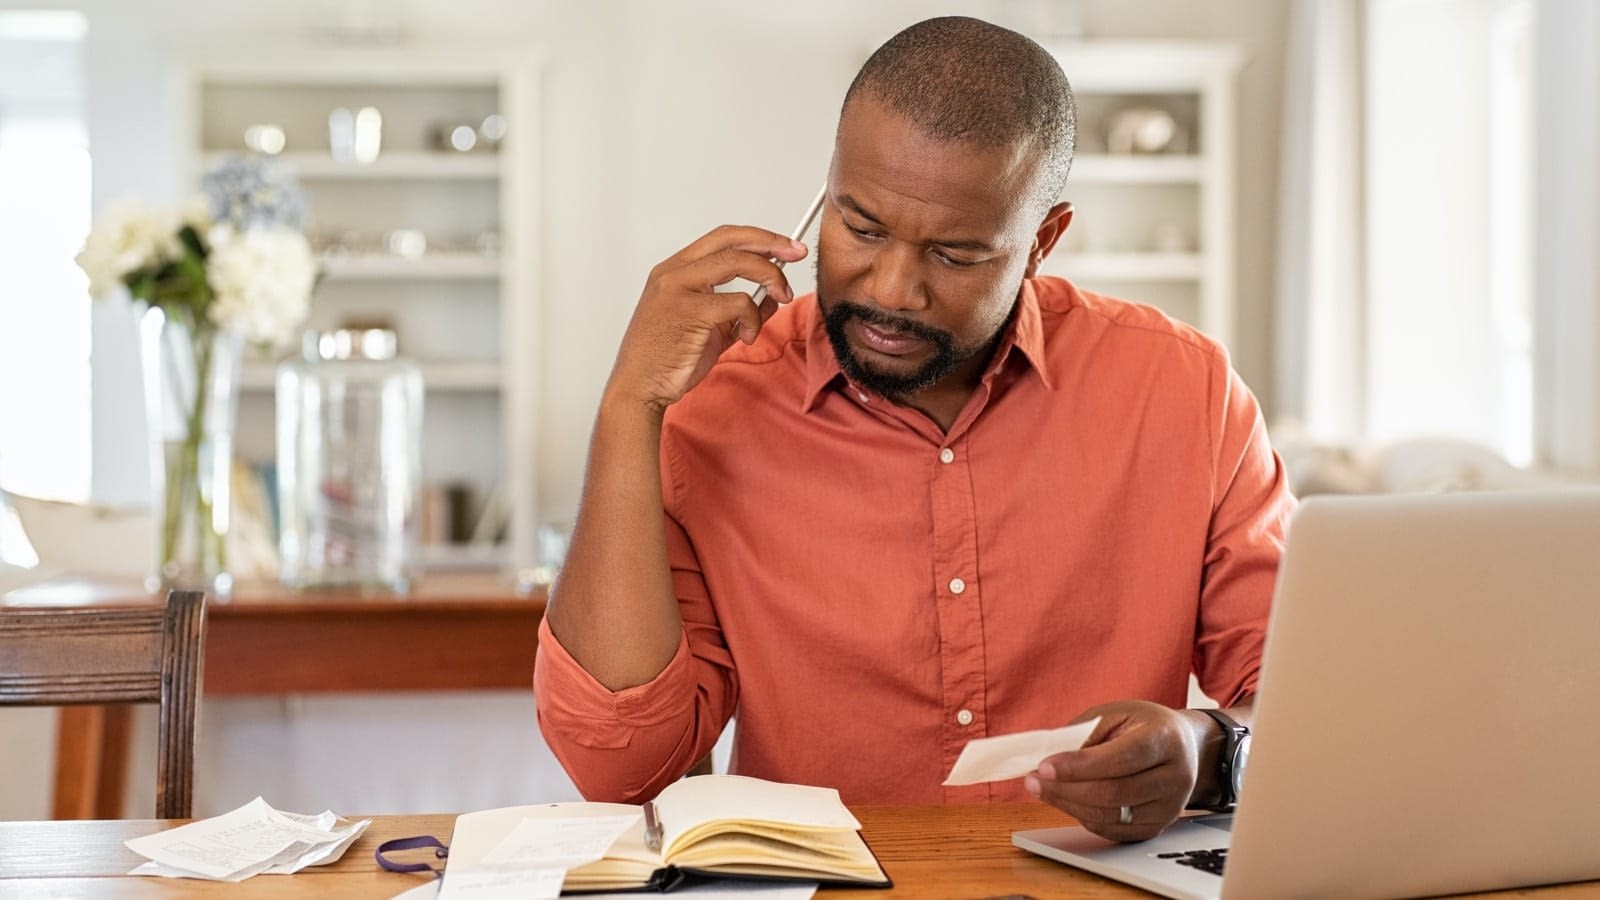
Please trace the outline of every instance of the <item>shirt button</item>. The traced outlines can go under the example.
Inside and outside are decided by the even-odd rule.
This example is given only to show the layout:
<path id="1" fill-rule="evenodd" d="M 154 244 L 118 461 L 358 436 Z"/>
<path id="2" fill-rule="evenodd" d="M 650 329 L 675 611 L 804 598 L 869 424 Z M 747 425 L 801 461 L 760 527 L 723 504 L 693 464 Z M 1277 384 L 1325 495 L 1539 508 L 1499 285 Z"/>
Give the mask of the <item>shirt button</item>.
<path id="1" fill-rule="evenodd" d="M 955 457 L 954 451 L 950 448 L 947 447 L 942 449 L 939 454 L 939 459 L 941 463 L 948 464 L 952 463 Z"/>
<path id="2" fill-rule="evenodd" d="M 960 578 L 954 578 L 949 583 L 949 590 L 954 594 L 962 594 L 966 588 L 966 583 Z"/>
<path id="3" fill-rule="evenodd" d="M 864 404 L 869 404 L 870 400 L 869 396 L 863 392 L 858 392 L 856 396 L 860 402 Z"/>
<path id="4" fill-rule="evenodd" d="M 959 724 L 963 726 L 970 726 L 974 719 L 974 715 L 970 710 L 962 709 L 956 715 L 956 719 Z"/>

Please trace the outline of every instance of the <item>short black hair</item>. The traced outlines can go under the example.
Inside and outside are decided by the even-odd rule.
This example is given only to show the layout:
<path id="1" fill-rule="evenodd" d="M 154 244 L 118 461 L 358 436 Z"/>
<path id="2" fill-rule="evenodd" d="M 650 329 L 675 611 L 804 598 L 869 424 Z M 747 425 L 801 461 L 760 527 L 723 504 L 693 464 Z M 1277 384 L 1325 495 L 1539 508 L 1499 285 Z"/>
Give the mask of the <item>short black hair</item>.
<path id="1" fill-rule="evenodd" d="M 1041 177 L 1036 179 L 1033 201 L 1041 205 L 1040 215 L 1059 198 L 1071 164 L 1075 139 L 1076 109 L 1069 82 L 1054 56 L 1033 40 L 1013 31 L 970 17 L 953 16 L 925 20 L 904 29 L 878 48 L 861 68 L 844 97 L 844 110 L 858 94 L 867 93 L 931 138 L 970 143 L 983 148 L 1008 146 L 1023 138 L 1034 142 L 1041 154 Z"/>

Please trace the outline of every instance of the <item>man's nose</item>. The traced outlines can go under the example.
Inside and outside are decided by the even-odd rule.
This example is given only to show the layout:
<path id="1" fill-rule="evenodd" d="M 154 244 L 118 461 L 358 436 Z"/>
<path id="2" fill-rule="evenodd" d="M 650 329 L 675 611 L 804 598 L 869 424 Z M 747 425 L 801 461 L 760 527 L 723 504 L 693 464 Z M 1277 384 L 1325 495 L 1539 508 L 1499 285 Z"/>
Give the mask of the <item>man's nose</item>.
<path id="1" fill-rule="evenodd" d="M 921 270 L 921 254 L 917 247 L 897 242 L 890 242 L 874 254 L 867 290 L 870 297 L 878 307 L 887 310 L 923 310 L 929 305 Z"/>

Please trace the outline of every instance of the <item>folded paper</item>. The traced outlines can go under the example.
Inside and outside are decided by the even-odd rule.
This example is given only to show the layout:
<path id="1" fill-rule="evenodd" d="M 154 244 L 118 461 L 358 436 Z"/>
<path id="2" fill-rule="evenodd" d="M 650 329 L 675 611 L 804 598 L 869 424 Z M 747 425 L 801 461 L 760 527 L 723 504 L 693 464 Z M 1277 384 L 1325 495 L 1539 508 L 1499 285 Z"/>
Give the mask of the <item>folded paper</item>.
<path id="1" fill-rule="evenodd" d="M 349 821 L 329 811 L 314 816 L 276 811 L 260 797 L 231 812 L 124 842 L 129 849 L 150 860 L 129 874 L 192 878 L 236 882 L 260 874 L 291 874 L 305 867 L 335 862 L 366 829 L 371 820 Z"/>
<path id="2" fill-rule="evenodd" d="M 1089 721 L 1052 730 L 1038 730 L 972 740 L 966 744 L 943 784 L 947 786 L 966 785 L 1017 778 L 1034 771 L 1044 759 L 1054 754 L 1079 750 L 1100 721 L 1096 718 Z"/>

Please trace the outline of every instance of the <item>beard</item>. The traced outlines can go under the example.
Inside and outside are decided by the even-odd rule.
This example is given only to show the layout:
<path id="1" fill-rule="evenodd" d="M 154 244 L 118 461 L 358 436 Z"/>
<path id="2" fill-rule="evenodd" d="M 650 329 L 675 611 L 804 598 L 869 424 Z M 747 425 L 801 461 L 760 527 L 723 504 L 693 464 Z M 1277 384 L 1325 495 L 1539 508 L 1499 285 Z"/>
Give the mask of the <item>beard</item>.
<path id="1" fill-rule="evenodd" d="M 878 308 L 841 299 L 831 303 L 825 294 L 820 275 L 821 252 L 819 247 L 814 256 L 813 267 L 817 274 L 816 289 L 819 305 L 825 310 L 824 326 L 841 370 L 849 380 L 881 396 L 899 398 L 920 392 L 940 382 L 960 365 L 987 349 L 989 344 L 969 348 L 959 345 L 954 335 L 928 325 L 888 313 Z M 927 343 L 933 350 L 933 356 L 911 371 L 893 372 L 877 368 L 855 353 L 846 335 L 845 328 L 853 320 L 888 331 L 911 335 Z"/>
<path id="2" fill-rule="evenodd" d="M 840 300 L 827 310 L 824 321 L 826 331 L 841 369 L 852 382 L 885 397 L 902 397 L 922 391 L 938 383 L 973 354 L 958 351 L 953 337 L 949 333 L 859 304 Z M 878 369 L 857 355 L 846 337 L 845 327 L 853 320 L 894 332 L 912 335 L 933 347 L 934 355 L 910 372 L 891 372 Z"/>

